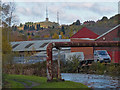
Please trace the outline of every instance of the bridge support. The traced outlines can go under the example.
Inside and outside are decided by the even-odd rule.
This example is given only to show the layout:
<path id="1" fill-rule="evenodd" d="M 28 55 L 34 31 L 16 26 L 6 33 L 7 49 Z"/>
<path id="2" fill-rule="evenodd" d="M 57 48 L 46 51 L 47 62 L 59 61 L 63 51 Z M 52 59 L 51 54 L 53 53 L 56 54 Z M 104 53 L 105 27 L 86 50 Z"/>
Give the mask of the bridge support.
<path id="1" fill-rule="evenodd" d="M 51 42 L 47 47 L 47 81 L 51 81 L 53 78 L 53 73 L 52 66 L 53 68 L 52 63 L 53 65 L 52 56 L 52 50 L 53 46 Z"/>
<path id="2" fill-rule="evenodd" d="M 52 58 L 52 49 L 54 48 L 59 49 L 61 47 L 120 47 L 120 41 L 86 41 L 88 42 L 84 41 L 80 41 L 82 42 L 56 42 L 50 43 L 47 47 L 47 81 L 52 81 L 53 79 L 53 68 L 52 63 L 53 65 Z M 61 79 L 60 72 L 60 66 L 58 66 L 58 79 Z M 58 65 L 60 65 L 59 62 L 58 60 Z"/>
<path id="3" fill-rule="evenodd" d="M 57 78 L 61 80 L 60 67 L 60 49 L 58 49 L 58 62 L 57 66 L 58 64 L 57 69 L 57 76 L 58 74 Z"/>

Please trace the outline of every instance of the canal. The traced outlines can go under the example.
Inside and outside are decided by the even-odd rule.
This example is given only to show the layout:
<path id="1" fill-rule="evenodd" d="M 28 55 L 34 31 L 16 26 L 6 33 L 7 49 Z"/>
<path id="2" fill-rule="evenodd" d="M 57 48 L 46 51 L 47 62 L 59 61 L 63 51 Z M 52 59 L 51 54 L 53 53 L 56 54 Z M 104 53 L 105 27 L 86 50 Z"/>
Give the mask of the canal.
<path id="1" fill-rule="evenodd" d="M 63 73 L 61 74 L 63 79 L 71 81 L 83 83 L 83 84 L 88 86 L 90 88 L 120 88 L 120 82 L 119 84 L 120 80 L 118 77 L 114 77 L 114 78 L 109 76 L 103 75 L 88 74 L 84 74 L 74 73 Z"/>

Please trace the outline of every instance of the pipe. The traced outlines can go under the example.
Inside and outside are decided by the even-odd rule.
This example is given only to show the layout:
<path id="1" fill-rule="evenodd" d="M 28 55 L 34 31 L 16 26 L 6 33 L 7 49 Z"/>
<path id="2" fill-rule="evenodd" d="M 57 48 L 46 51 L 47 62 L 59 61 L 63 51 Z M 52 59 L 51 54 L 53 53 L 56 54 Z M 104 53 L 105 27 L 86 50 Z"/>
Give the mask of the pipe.
<path id="1" fill-rule="evenodd" d="M 120 47 L 120 41 L 86 41 L 88 42 L 84 41 L 79 41 L 81 42 L 53 42 L 48 44 L 47 49 L 47 81 L 49 81 L 53 80 L 53 77 L 52 66 L 53 68 L 52 63 L 53 63 L 52 60 L 52 49 L 54 48 L 59 49 L 61 47 Z M 60 74 L 60 71 L 58 71 L 58 74 Z"/>

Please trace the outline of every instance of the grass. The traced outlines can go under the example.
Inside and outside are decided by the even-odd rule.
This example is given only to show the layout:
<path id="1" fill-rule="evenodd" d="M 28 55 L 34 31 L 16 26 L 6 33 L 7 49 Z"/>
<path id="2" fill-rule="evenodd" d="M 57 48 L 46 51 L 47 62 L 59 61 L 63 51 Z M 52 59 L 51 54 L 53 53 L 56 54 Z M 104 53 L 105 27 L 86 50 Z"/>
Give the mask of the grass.
<path id="1" fill-rule="evenodd" d="M 7 88 L 25 88 L 23 84 L 20 82 L 23 82 L 27 84 L 29 87 L 32 83 L 26 81 L 31 81 L 39 84 L 37 85 L 39 86 L 35 86 L 31 88 L 89 88 L 87 86 L 80 83 L 70 81 L 58 82 L 47 82 L 47 78 L 45 77 L 32 76 L 20 75 L 6 75 L 6 79 L 4 80 L 8 83 L 4 86 Z"/>
<path id="2" fill-rule="evenodd" d="M 24 85 L 15 81 L 11 80 L 6 80 L 7 84 L 6 82 L 5 88 L 24 88 Z"/>

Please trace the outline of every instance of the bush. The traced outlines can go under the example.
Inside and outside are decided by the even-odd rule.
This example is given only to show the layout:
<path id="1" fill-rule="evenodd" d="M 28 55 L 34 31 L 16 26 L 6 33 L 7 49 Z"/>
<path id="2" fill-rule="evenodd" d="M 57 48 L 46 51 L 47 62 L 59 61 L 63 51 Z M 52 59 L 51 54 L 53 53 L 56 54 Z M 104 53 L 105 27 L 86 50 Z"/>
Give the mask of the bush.
<path id="1" fill-rule="evenodd" d="M 78 72 L 80 62 L 79 59 L 80 61 L 80 56 L 73 55 L 73 56 L 68 58 L 65 64 L 63 62 L 63 65 L 61 71 L 61 72 L 65 72 L 68 73 L 66 72 L 70 73 L 69 72 L 73 73 Z"/>
<path id="2" fill-rule="evenodd" d="M 4 66 L 5 70 L 4 69 L 3 73 L 12 74 L 16 74 L 27 75 L 31 75 L 42 76 L 46 76 L 46 62 L 41 62 L 43 63 L 29 64 L 8 64 Z"/>
<path id="3" fill-rule="evenodd" d="M 101 74 L 105 74 L 113 76 L 120 76 L 120 70 L 119 72 L 120 68 L 120 64 L 110 63 L 112 64 L 105 64 L 101 63 L 97 62 L 99 63 L 92 63 L 92 64 L 89 68 L 90 73 L 89 71 L 89 73 Z"/>

